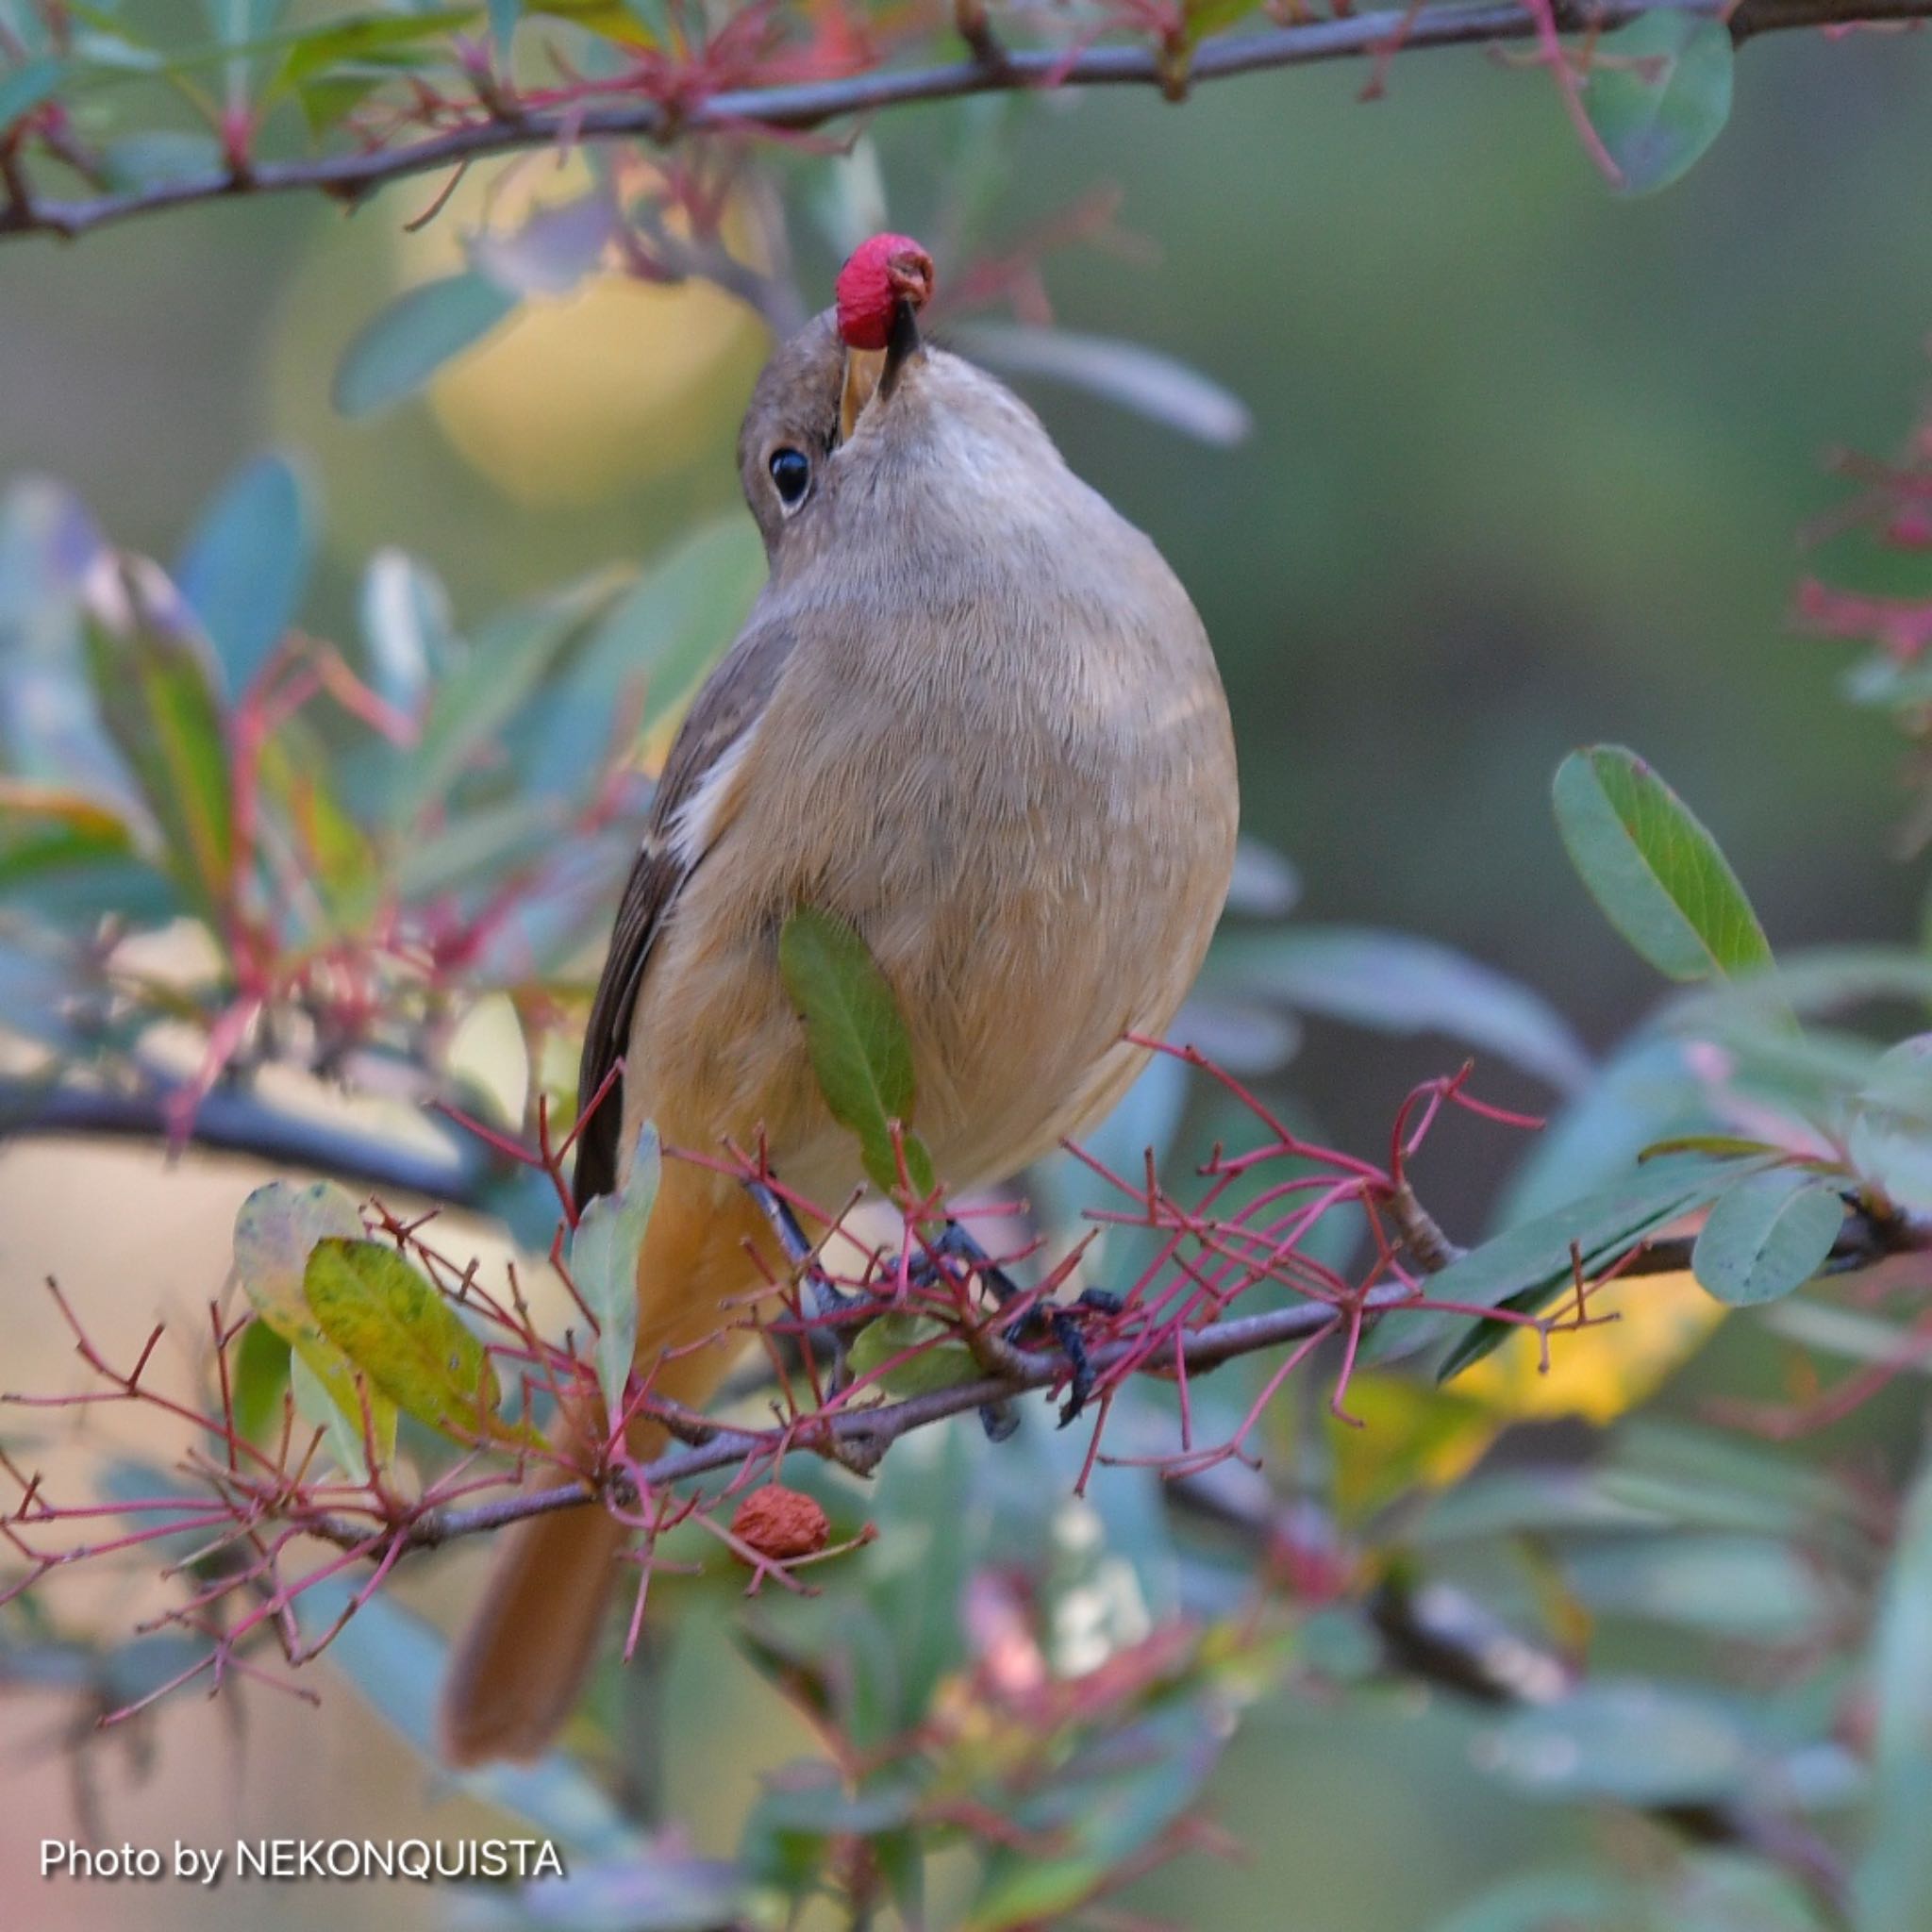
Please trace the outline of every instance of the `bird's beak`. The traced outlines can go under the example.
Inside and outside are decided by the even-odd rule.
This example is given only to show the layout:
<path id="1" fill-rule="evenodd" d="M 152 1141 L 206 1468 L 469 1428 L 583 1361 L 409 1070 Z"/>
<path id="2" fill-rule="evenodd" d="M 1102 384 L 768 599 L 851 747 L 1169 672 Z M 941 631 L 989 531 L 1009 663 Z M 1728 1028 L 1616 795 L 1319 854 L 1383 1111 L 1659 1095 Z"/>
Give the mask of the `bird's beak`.
<path id="1" fill-rule="evenodd" d="M 896 305 L 892 327 L 886 347 L 878 350 L 847 349 L 845 360 L 840 411 L 840 441 L 849 440 L 861 415 L 874 397 L 890 397 L 906 364 L 920 352 L 922 345 L 913 305 L 902 299 Z"/>

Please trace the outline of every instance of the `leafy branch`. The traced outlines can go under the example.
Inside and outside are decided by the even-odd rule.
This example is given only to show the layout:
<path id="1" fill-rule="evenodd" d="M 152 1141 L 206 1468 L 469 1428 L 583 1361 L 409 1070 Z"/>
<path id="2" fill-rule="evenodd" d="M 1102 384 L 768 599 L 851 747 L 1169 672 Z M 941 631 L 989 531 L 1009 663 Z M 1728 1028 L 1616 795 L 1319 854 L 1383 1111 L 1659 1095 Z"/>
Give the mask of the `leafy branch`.
<path id="1" fill-rule="evenodd" d="M 227 127 L 229 151 L 219 167 L 176 171 L 133 189 L 72 199 L 42 195 L 30 183 L 21 136 L 36 127 L 51 157 L 86 176 L 108 178 L 75 139 L 64 116 L 35 123 L 54 87 L 14 88 L 25 99 L 12 132 L 0 131 L 0 237 L 42 233 L 73 238 L 119 221 L 221 198 L 312 192 L 353 205 L 391 181 L 514 152 L 625 139 L 665 145 L 703 135 L 791 137 L 891 108 L 985 94 L 1094 87 L 1156 87 L 1177 100 L 1196 83 L 1354 58 L 1382 63 L 1400 51 L 1535 40 L 1574 109 L 1578 77 L 1557 43 L 1560 35 L 1598 36 L 1650 16 L 1723 23 L 1735 44 L 1772 32 L 1923 20 L 1932 14 L 1932 0 L 1524 0 L 1522 5 L 1456 1 L 1207 37 L 1196 44 L 1181 8 L 1155 45 L 1006 48 L 980 26 L 973 58 L 923 66 L 869 68 L 826 78 L 706 88 L 701 74 L 677 73 L 663 96 L 609 101 L 575 96 L 556 106 L 532 105 L 517 95 L 473 45 L 463 63 L 476 82 L 474 99 L 454 125 L 419 138 L 364 144 L 355 152 L 283 159 L 259 158 L 246 151 L 247 124 Z M 1618 164 L 1579 126 L 1614 180 Z M 40 78 L 30 63 L 0 81 Z"/>

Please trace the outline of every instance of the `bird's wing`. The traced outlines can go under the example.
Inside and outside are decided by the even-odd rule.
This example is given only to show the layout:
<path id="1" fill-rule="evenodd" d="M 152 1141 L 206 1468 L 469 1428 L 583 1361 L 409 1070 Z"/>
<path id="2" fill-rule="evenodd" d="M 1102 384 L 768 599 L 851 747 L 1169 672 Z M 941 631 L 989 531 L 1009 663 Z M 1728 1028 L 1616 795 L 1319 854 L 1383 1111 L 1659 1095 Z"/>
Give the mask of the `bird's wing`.
<path id="1" fill-rule="evenodd" d="M 703 686 L 676 736 L 655 794 L 642 845 L 625 889 L 582 1049 L 578 1083 L 579 1107 L 588 1105 L 625 1053 L 640 986 L 657 939 L 671 917 L 682 887 L 702 861 L 724 821 L 714 809 L 704 824 L 690 810 L 763 712 L 795 640 L 789 623 L 753 621 Z M 621 1076 L 582 1125 L 576 1142 L 574 1191 L 578 1207 L 616 1187 L 624 1110 Z"/>

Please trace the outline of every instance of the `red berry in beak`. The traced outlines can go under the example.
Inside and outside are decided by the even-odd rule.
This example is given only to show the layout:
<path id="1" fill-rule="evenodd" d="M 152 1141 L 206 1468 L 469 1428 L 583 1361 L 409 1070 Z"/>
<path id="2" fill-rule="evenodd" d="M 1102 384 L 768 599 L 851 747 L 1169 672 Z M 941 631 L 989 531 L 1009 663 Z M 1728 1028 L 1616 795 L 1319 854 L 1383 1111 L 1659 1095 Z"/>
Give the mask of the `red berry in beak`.
<path id="1" fill-rule="evenodd" d="M 916 311 L 929 300 L 936 280 L 931 256 L 912 238 L 888 233 L 870 237 L 846 261 L 836 281 L 837 322 L 841 339 L 850 348 L 875 351 L 887 347 L 898 304 L 903 300 Z"/>

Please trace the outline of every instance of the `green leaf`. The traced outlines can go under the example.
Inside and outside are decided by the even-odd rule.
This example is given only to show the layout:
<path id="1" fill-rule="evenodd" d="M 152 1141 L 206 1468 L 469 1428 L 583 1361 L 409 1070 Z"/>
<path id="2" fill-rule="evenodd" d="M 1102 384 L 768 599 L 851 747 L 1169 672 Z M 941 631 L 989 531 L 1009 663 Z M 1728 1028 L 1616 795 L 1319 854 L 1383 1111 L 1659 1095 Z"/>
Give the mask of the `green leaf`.
<path id="1" fill-rule="evenodd" d="M 259 773 L 262 795 L 282 820 L 290 839 L 320 893 L 327 919 L 338 931 L 363 928 L 378 907 L 386 885 L 397 885 L 399 866 L 385 873 L 370 838 L 346 808 L 337 789 L 346 777 L 304 719 L 292 717 L 263 748 Z"/>
<path id="2" fill-rule="evenodd" d="M 1574 865 L 1607 917 L 1641 956 L 1670 978 L 1690 981 L 1763 970 L 1773 965 L 1771 950 L 1743 890 L 1711 836 L 1670 788 L 1636 755 L 1621 747 L 1600 746 L 1573 753 L 1563 760 L 1555 779 L 1554 799 L 1558 827 Z"/>
<path id="3" fill-rule="evenodd" d="M 352 1482 L 365 1486 L 374 1479 L 367 1441 L 359 1416 L 348 1412 L 303 1354 L 291 1352 L 290 1387 L 299 1423 L 311 1432 L 320 1432 L 325 1453 Z M 379 1436 L 376 1444 L 376 1463 L 379 1468 L 392 1459 L 396 1407 L 373 1389 L 368 1393 L 372 1427 L 375 1426 L 378 1404 L 391 1438 L 386 1447 Z"/>
<path id="4" fill-rule="evenodd" d="M 299 476 L 287 458 L 270 454 L 246 464 L 229 479 L 203 517 L 177 563 L 175 578 L 187 602 L 195 611 L 225 669 L 229 691 L 238 695 L 251 683 L 292 622 L 308 575 L 313 542 Z"/>
<path id="5" fill-rule="evenodd" d="M 884 1534 L 863 1556 L 860 1604 L 866 1622 L 840 1631 L 846 1657 L 840 1674 L 847 1683 L 843 1722 L 855 1746 L 869 1753 L 926 1723 L 938 1684 L 963 1664 L 968 1650 L 962 1614 L 968 1578 L 986 1557 L 987 1513 L 974 1491 L 973 1468 L 977 1448 L 961 1430 L 918 1432 L 902 1440 L 880 1472 L 874 1508 Z"/>
<path id="6" fill-rule="evenodd" d="M 1777 1335 L 1808 1350 L 1863 1363 L 1882 1365 L 1898 1374 L 1932 1377 L 1932 1366 L 1907 1328 L 1825 1302 L 1809 1300 L 1785 1303 L 1770 1310 L 1766 1324 Z"/>
<path id="7" fill-rule="evenodd" d="M 1497 1230 L 1541 1214 L 1618 1179 L 1638 1162 L 1644 1150 L 1673 1131 L 1703 1126 L 1708 1117 L 1705 1091 L 1692 1074 L 1683 1043 L 1645 1031 L 1633 1038 L 1602 1061 L 1594 1075 L 1527 1145 L 1520 1165 L 1506 1185 L 1490 1224 Z"/>
<path id="8" fill-rule="evenodd" d="M 607 1412 L 613 1419 L 622 1413 L 626 1385 L 635 1355 L 638 1326 L 638 1261 L 661 1180 L 661 1153 L 656 1129 L 647 1121 L 640 1131 L 628 1174 L 617 1194 L 596 1197 L 585 1208 L 572 1239 L 569 1260 L 571 1278 L 599 1325 L 594 1357 Z"/>
<path id="9" fill-rule="evenodd" d="M 613 721 L 639 711 L 637 732 L 646 737 L 677 713 L 741 627 L 766 573 L 763 549 L 755 528 L 741 515 L 708 523 L 648 562 L 633 583 L 621 592 L 562 670 L 510 724 L 505 735 L 525 791 L 563 798 L 580 797 L 589 777 L 613 755 Z"/>
<path id="10" fill-rule="evenodd" d="M 483 274 L 469 270 L 416 287 L 394 301 L 365 325 L 351 342 L 336 373 L 332 392 L 336 408 L 346 416 L 360 416 L 390 407 L 417 391 L 446 362 L 474 345 L 513 312 L 520 299 Z"/>
<path id="11" fill-rule="evenodd" d="M 1846 1149 L 1857 1174 L 1881 1190 L 1896 1206 L 1923 1213 L 1932 1205 L 1932 1035 L 1919 1035 L 1900 1041 L 1886 1050 L 1854 1095 L 1847 1111 Z"/>
<path id="12" fill-rule="evenodd" d="M 456 1441 L 515 1435 L 495 1415 L 499 1393 L 495 1372 L 483 1346 L 458 1317 L 447 1302 L 397 1251 L 382 1242 L 331 1237 L 319 1241 L 309 1255 L 304 1276 L 305 1298 L 326 1337 L 402 1410 Z"/>
<path id="13" fill-rule="evenodd" d="M 0 894 L 29 887 L 44 874 L 72 868 L 119 863 L 133 855 L 133 837 L 125 822 L 90 795 L 55 787 L 24 784 L 0 774 Z"/>
<path id="14" fill-rule="evenodd" d="M 1780 1299 L 1815 1276 L 1829 1255 L 1844 1219 L 1844 1202 L 1835 1188 L 1801 1170 L 1780 1169 L 1748 1177 L 1717 1198 L 1695 1242 L 1691 1266 L 1698 1281 L 1717 1299 L 1736 1307 Z"/>
<path id="15" fill-rule="evenodd" d="M 404 902 L 420 902 L 503 874 L 520 862 L 536 858 L 563 834 L 568 821 L 557 800 L 512 795 L 500 802 L 450 817 L 431 837 L 407 842 L 395 857 L 389 881 Z"/>
<path id="16" fill-rule="evenodd" d="M 341 1188 L 325 1180 L 304 1184 L 278 1178 L 253 1191 L 237 1213 L 233 1241 L 235 1272 L 258 1316 L 294 1353 L 291 1375 L 300 1415 L 312 1426 L 328 1427 L 339 1463 L 366 1480 L 363 1447 L 363 1398 L 352 1362 L 323 1331 L 307 1299 L 303 1284 L 309 1257 L 319 1241 L 331 1237 L 360 1241 L 363 1227 L 355 1201 Z M 396 1424 L 395 1406 L 375 1387 L 365 1388 L 378 1457 L 385 1462 L 392 1458 Z"/>
<path id="17" fill-rule="evenodd" d="M 820 1091 L 834 1120 L 858 1136 L 866 1171 L 879 1190 L 891 1195 L 900 1185 L 890 1126 L 895 1122 L 903 1128 L 906 1162 L 914 1188 L 927 1193 L 935 1181 L 929 1154 L 909 1129 L 915 1085 L 911 1047 L 891 989 L 856 929 L 840 918 L 811 908 L 801 908 L 788 919 L 779 938 L 778 962 L 786 989 L 805 1024 L 808 1052 Z"/>
<path id="18" fill-rule="evenodd" d="M 1657 192 L 1678 180 L 1712 144 L 1730 116 L 1733 89 L 1733 42 L 1724 22 L 1661 8 L 1596 42 L 1582 95 L 1585 111 L 1622 176 L 1618 192 L 1632 196 Z"/>
<path id="19" fill-rule="evenodd" d="M 89 661 L 103 721 L 135 777 L 163 841 L 170 873 L 205 918 L 219 924 L 232 895 L 234 850 L 231 790 L 225 725 L 204 649 L 165 582 L 150 566 L 129 566 L 121 573 L 119 595 L 104 591 L 90 614 L 87 632 Z"/>
<path id="20" fill-rule="evenodd" d="M 1668 1886 L 1668 1896 L 1659 1898 L 1651 1923 L 1660 1932 L 1825 1932 L 1824 1924 L 1798 1878 L 1742 1853 L 1712 1851 L 1692 1855 Z"/>
<path id="21" fill-rule="evenodd" d="M 230 1398 L 236 1428 L 246 1438 L 258 1441 L 269 1437 L 281 1417 L 283 1391 L 288 1387 L 291 1351 L 288 1339 L 262 1318 L 249 1322 L 231 1358 Z"/>
<path id="22" fill-rule="evenodd" d="M 372 12 L 330 20 L 305 34 L 290 48 L 273 92 L 297 88 L 332 67 L 406 53 L 426 39 L 442 39 L 475 20 L 475 8 L 441 8 L 411 12 Z"/>
<path id="23" fill-rule="evenodd" d="M 1105 1734 L 1078 1753 L 1015 1809 L 1015 1822 L 1033 1830 L 1062 1833 L 1067 1849 L 1056 1856 L 999 1847 L 988 1859 L 985 1882 L 965 1921 L 965 1932 L 1016 1932 L 1035 1924 L 1059 1923 L 1102 1886 L 1115 1870 L 1174 1825 L 1199 1796 L 1228 1732 L 1224 1714 L 1208 1697 L 1168 1704 Z"/>
<path id="24" fill-rule="evenodd" d="M 1658 1229 L 1708 1201 L 1759 1164 L 1747 1161 L 1711 1162 L 1690 1157 L 1667 1157 L 1651 1162 L 1618 1183 L 1506 1230 L 1458 1258 L 1426 1282 L 1427 1294 L 1442 1300 L 1532 1313 L 1547 1304 L 1573 1280 L 1573 1243 L 1588 1274 L 1596 1272 Z M 1468 1326 L 1437 1371 L 1443 1381 L 1491 1352 L 1510 1332 L 1507 1324 L 1479 1321 Z M 1428 1344 L 1457 1324 L 1457 1318 L 1423 1315 L 1384 1318 L 1388 1353 Z"/>
<path id="25" fill-rule="evenodd" d="M 981 1380 L 985 1374 L 964 1343 L 955 1340 L 940 1341 L 888 1371 L 876 1384 L 893 1396 L 903 1398 Z M 884 1314 L 864 1326 L 852 1345 L 847 1358 L 855 1378 L 863 1378 L 908 1349 L 950 1333 L 945 1324 L 931 1319 L 905 1314 Z"/>
<path id="26" fill-rule="evenodd" d="M 1215 942 L 1203 976 L 1203 986 L 1278 999 L 1291 1008 L 1396 1034 L 1439 1032 L 1493 1052 L 1564 1091 L 1582 1086 L 1590 1071 L 1589 1055 L 1569 1024 L 1538 993 L 1445 946 L 1414 936 L 1346 927 L 1290 928 L 1277 931 L 1228 934 Z"/>
<path id="27" fill-rule="evenodd" d="M 1184 31 L 1191 45 L 1195 45 L 1208 37 L 1223 31 L 1259 8 L 1262 0 L 1183 0 Z"/>

